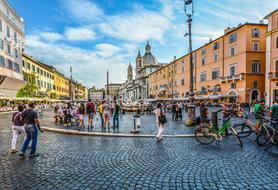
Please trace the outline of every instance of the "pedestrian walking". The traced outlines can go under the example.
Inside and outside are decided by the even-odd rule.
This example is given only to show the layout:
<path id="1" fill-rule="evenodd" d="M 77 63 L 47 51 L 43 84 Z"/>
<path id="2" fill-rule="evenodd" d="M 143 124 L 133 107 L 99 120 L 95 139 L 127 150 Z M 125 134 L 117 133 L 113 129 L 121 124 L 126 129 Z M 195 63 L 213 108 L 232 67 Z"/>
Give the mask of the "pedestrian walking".
<path id="1" fill-rule="evenodd" d="M 90 127 L 92 130 L 93 126 L 93 121 L 95 110 L 95 105 L 92 101 L 90 98 L 86 106 L 86 110 L 88 115 L 88 131 Z"/>
<path id="2" fill-rule="evenodd" d="M 113 123 L 113 128 L 116 129 L 116 128 L 119 129 L 119 120 L 120 106 L 118 102 L 115 102 L 115 110 L 114 108 L 115 112 L 114 110 Z"/>
<path id="3" fill-rule="evenodd" d="M 84 128 L 85 124 L 84 126 L 84 121 L 85 107 L 84 103 L 81 103 L 78 109 L 79 117 L 79 129 Z M 88 129 L 89 131 L 89 126 Z"/>
<path id="4" fill-rule="evenodd" d="M 177 117 L 176 116 L 177 112 L 176 114 L 176 106 L 177 106 L 173 101 L 172 106 L 172 121 L 176 120 Z"/>
<path id="5" fill-rule="evenodd" d="M 12 116 L 12 124 L 13 122 L 12 130 L 13 134 L 12 141 L 12 148 L 11 153 L 13 154 L 17 152 L 16 148 L 16 144 L 20 133 L 24 135 L 24 139 L 25 141 L 26 137 L 24 126 L 24 123 L 23 123 L 21 115 L 24 108 L 22 105 L 19 105 L 18 108 L 18 112 L 15 112 Z"/>
<path id="6" fill-rule="evenodd" d="M 102 107 L 103 107 L 103 116 L 104 124 L 104 128 L 105 130 L 108 123 L 108 129 L 110 129 L 110 106 L 108 102 L 105 102 Z"/>
<path id="7" fill-rule="evenodd" d="M 165 125 L 167 121 L 166 118 L 166 114 L 163 112 L 162 107 L 160 103 L 158 103 L 156 109 L 152 112 L 155 113 L 156 117 L 156 121 L 157 129 L 158 132 L 156 136 L 158 142 L 162 140 L 163 136 L 163 133 Z"/>
<path id="8" fill-rule="evenodd" d="M 98 107 L 98 111 L 100 116 L 101 124 L 101 128 L 103 128 L 103 122 L 104 124 L 103 115 L 103 106 L 104 100 L 102 103 L 101 101 Z"/>
<path id="9" fill-rule="evenodd" d="M 39 129 L 42 133 L 43 131 L 40 127 L 40 123 L 38 119 L 38 115 L 36 111 L 34 111 L 35 105 L 35 104 L 31 102 L 28 106 L 29 107 L 28 109 L 23 111 L 22 114 L 22 119 L 24 123 L 25 126 L 26 138 L 23 145 L 21 152 L 19 155 L 21 159 L 25 158 L 25 153 L 29 145 L 30 141 L 32 141 L 31 148 L 31 150 L 29 156 L 31 158 L 38 156 L 38 155 L 36 152 L 38 137 L 38 131 Z"/>

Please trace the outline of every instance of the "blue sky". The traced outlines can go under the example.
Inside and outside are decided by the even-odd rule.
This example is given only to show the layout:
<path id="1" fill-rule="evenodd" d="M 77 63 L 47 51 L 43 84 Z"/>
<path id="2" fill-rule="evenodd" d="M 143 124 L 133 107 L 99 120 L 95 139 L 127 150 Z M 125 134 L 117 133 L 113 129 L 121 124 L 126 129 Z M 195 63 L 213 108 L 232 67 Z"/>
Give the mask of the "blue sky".
<path id="1" fill-rule="evenodd" d="M 188 39 L 183 37 L 187 31 L 186 20 L 183 9 L 183 0 L 69 0 L 8 0 L 12 5 L 25 20 L 25 41 L 27 52 L 40 60 L 61 70 L 64 74 L 69 75 L 70 66 L 73 67 L 73 77 L 89 87 L 94 86 L 103 87 L 106 79 L 106 70 L 109 69 L 111 82 L 124 82 L 126 79 L 126 71 L 129 60 L 135 67 L 135 58 L 137 54 L 138 48 L 144 53 L 144 49 L 147 39 L 151 42 L 152 50 L 153 54 L 157 57 L 158 61 L 164 63 L 170 62 L 174 56 L 180 57 L 188 52 Z M 224 28 L 229 27 L 236 26 L 240 23 L 251 22 L 258 22 L 266 15 L 278 7 L 278 0 L 194 0 L 195 13 L 193 19 L 193 47 L 197 48 L 209 41 L 210 38 L 214 39 L 220 36 L 224 33 Z"/>

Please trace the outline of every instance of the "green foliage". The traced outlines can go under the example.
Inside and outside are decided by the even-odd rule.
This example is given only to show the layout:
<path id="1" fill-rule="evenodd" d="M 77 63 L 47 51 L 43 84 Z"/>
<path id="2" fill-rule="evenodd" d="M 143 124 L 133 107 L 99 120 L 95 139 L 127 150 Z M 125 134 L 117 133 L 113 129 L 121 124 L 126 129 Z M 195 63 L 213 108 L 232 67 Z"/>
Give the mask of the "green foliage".
<path id="1" fill-rule="evenodd" d="M 31 74 L 24 72 L 23 71 L 24 79 L 29 82 L 22 88 L 18 91 L 16 97 L 33 97 L 37 89 L 38 89 L 35 84 L 35 75 L 33 74 Z"/>

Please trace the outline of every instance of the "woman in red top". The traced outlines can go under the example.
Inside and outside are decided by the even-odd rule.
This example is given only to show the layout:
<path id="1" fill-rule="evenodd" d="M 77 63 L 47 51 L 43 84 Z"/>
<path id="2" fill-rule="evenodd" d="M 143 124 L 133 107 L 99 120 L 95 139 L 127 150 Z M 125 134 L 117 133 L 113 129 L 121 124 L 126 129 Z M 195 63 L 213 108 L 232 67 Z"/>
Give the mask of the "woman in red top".
<path id="1" fill-rule="evenodd" d="M 12 154 L 17 152 L 16 147 L 17 140 L 20 133 L 21 135 L 21 132 L 24 136 L 24 140 L 26 137 L 24 126 L 24 123 L 22 119 L 21 114 L 24 109 L 25 108 L 21 105 L 19 105 L 18 108 L 18 112 L 15 112 L 12 116 L 12 120 L 13 124 L 12 129 L 13 134 L 12 143 L 12 150 L 11 152 Z"/>

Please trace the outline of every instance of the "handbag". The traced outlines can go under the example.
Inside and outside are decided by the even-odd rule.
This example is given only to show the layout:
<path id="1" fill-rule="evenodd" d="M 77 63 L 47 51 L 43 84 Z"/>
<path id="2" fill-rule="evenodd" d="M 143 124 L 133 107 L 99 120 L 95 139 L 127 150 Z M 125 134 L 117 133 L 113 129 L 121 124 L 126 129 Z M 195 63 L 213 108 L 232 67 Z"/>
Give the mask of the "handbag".
<path id="1" fill-rule="evenodd" d="M 162 107 L 161 109 L 160 112 L 161 110 L 161 114 L 158 118 L 159 120 L 159 124 L 160 123 L 163 125 L 167 123 L 167 121 L 166 116 L 162 114 Z"/>

